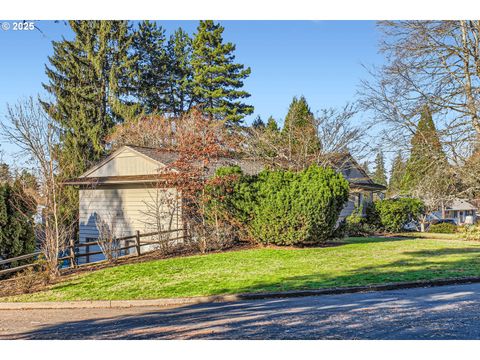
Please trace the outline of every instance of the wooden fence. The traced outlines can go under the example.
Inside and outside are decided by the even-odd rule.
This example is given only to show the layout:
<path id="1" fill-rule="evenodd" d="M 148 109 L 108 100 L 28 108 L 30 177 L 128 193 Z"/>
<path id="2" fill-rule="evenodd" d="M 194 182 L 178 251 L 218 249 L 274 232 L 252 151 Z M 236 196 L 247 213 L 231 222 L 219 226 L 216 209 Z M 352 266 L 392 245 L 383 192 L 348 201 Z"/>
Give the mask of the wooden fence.
<path id="1" fill-rule="evenodd" d="M 184 229 L 176 229 L 167 231 L 144 233 L 142 234 L 138 231 L 133 235 L 114 239 L 120 243 L 124 242 L 125 245 L 115 250 L 120 254 L 124 253 L 123 255 L 119 255 L 118 258 L 132 255 L 128 250 L 135 248 L 135 255 L 139 257 L 142 253 L 142 246 L 159 244 L 159 241 L 142 241 L 141 239 L 143 238 L 181 232 L 183 236 L 179 236 L 172 238 L 168 238 L 168 242 L 184 239 Z M 70 254 L 58 257 L 59 264 L 66 261 L 68 262 L 68 266 L 62 268 L 73 268 L 79 266 L 91 264 L 88 260 L 85 264 L 79 265 L 77 260 L 83 257 L 87 257 L 87 260 L 92 256 L 103 254 L 103 251 L 90 251 L 91 247 L 96 246 L 100 247 L 100 242 L 96 241 L 80 243 L 72 243 L 62 252 Z M 36 260 L 43 252 L 38 251 L 33 253 L 20 256 L 4 260 L 0 260 L 0 266 L 10 264 L 19 261 L 30 260 L 28 259 Z M 38 263 L 33 262 L 28 264 L 27 264 L 0 270 L 0 276 L 3 275 L 20 271 L 31 267 L 35 267 Z M 85 252 L 80 252 L 80 248 L 86 248 Z"/>

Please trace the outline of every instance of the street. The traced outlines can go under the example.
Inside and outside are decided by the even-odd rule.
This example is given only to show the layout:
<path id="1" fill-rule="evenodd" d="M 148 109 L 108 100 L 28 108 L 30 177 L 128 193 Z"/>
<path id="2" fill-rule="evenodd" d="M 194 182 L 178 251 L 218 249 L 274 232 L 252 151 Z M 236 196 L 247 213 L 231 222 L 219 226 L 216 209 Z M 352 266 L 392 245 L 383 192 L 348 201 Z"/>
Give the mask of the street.
<path id="1" fill-rule="evenodd" d="M 366 293 L 248 301 L 229 303 L 215 303 L 165 308 L 89 309 L 33 310 L 0 310 L 0 339 L 480 339 L 480 284 L 461 285 Z"/>

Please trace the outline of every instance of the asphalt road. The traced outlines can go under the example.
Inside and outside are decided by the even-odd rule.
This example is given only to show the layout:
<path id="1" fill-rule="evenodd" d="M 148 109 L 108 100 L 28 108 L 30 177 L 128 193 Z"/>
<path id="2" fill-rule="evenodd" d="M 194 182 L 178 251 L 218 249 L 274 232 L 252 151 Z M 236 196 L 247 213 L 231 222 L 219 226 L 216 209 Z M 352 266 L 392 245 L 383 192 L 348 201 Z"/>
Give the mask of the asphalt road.
<path id="1" fill-rule="evenodd" d="M 0 310 L 0 339 L 190 339 L 194 338 L 209 339 L 480 339 L 480 284 L 462 285 L 367 293 L 237 302 L 233 303 L 217 303 L 166 308 L 28 310 L 18 311 Z"/>

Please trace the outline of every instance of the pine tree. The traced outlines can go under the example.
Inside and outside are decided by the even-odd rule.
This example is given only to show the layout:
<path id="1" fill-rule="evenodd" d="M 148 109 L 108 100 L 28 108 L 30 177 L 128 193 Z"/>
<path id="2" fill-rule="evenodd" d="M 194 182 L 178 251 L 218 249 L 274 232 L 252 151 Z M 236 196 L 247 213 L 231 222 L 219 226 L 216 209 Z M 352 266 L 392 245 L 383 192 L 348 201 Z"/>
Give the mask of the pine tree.
<path id="1" fill-rule="evenodd" d="M 266 126 L 262 119 L 261 118 L 259 114 L 254 120 L 252 124 L 252 127 L 255 129 L 260 130 L 264 130 Z"/>
<path id="2" fill-rule="evenodd" d="M 192 56 L 192 40 L 186 32 L 180 27 L 170 37 L 167 44 L 167 50 L 168 64 L 167 71 L 169 87 L 169 93 L 167 103 L 167 112 L 172 113 L 175 117 L 190 110 L 194 102 L 193 87 L 193 70 L 191 62 Z"/>
<path id="3" fill-rule="evenodd" d="M 364 161 L 362 165 L 361 166 L 362 168 L 369 177 L 373 176 L 372 175 L 372 174 L 369 167 L 369 163 L 368 161 Z"/>
<path id="4" fill-rule="evenodd" d="M 448 167 L 446 156 L 442 148 L 438 134 L 429 107 L 425 106 L 422 110 L 419 122 L 414 135 L 411 140 L 411 149 L 410 156 L 407 162 L 405 173 L 402 182 L 402 190 L 408 192 L 418 186 L 419 182 L 424 181 L 424 178 L 430 174 L 437 173 L 437 170 Z"/>
<path id="5" fill-rule="evenodd" d="M 273 117 L 274 116 L 270 116 L 267 121 L 266 128 L 269 131 L 277 133 L 280 131 L 279 127 L 276 121 Z"/>
<path id="6" fill-rule="evenodd" d="M 380 149 L 377 153 L 375 161 L 375 170 L 373 174 L 372 179 L 375 183 L 387 186 L 386 172 L 385 167 L 385 162 L 383 153 Z"/>
<path id="7" fill-rule="evenodd" d="M 301 96 L 298 100 L 297 97 L 293 98 L 291 103 L 290 103 L 288 112 L 285 119 L 283 130 L 288 132 L 290 128 L 301 128 L 312 127 L 314 123 L 314 116 L 304 96 Z"/>
<path id="8" fill-rule="evenodd" d="M 401 192 L 402 184 L 402 179 L 404 178 L 406 167 L 406 163 L 403 158 L 401 152 L 399 151 L 394 159 L 392 163 L 388 187 L 388 193 L 391 197 L 393 195 L 397 195 Z"/>
<path id="9" fill-rule="evenodd" d="M 195 100 L 200 109 L 210 118 L 224 120 L 230 124 L 240 123 L 245 116 L 253 113 L 254 107 L 243 103 L 242 99 L 249 97 L 249 93 L 240 89 L 244 86 L 243 82 L 250 74 L 251 70 L 243 65 L 234 62 L 235 58 L 234 52 L 236 47 L 230 42 L 224 43 L 222 35 L 224 28 L 210 20 L 200 22 L 193 40 L 193 53 L 192 60 Z"/>
<path id="10" fill-rule="evenodd" d="M 5 182 L 10 182 L 11 180 L 11 175 L 10 170 L 8 164 L 4 163 L 0 163 L 0 184 L 1 184 Z"/>
<path id="11" fill-rule="evenodd" d="M 146 113 L 159 112 L 163 113 L 168 111 L 167 98 L 169 95 L 169 81 L 167 73 L 168 61 L 166 42 L 165 30 L 154 22 L 146 21 L 142 21 L 134 37 L 133 48 L 138 58 L 136 65 L 137 75 L 135 83 L 135 94 L 142 105 Z"/>
<path id="12" fill-rule="evenodd" d="M 139 107 L 130 100 L 133 91 L 132 80 L 135 74 L 134 67 L 137 58 L 131 55 L 132 39 L 127 21 L 69 21 L 70 26 L 74 34 L 74 39 L 53 42 L 53 54 L 49 59 L 50 66 L 46 66 L 46 73 L 50 81 L 42 86 L 53 96 L 54 102 L 42 102 L 46 111 L 58 124 L 60 131 L 60 140 L 58 157 L 60 170 L 59 178 L 64 179 L 79 176 L 94 162 L 100 159 L 106 152 L 106 137 L 114 125 L 126 118 L 132 117 L 139 111 Z M 71 214 L 71 221 L 77 220 L 78 202 L 78 191 L 71 188 L 65 191 L 66 199 L 62 200 L 64 211 Z"/>
<path id="13" fill-rule="evenodd" d="M 15 181 L 13 184 L 7 183 L 0 184 L 0 258 L 7 259 L 25 254 L 32 253 L 35 249 L 35 241 L 33 217 L 36 211 L 36 204 L 29 194 L 25 193 L 19 181 Z"/>
<path id="14" fill-rule="evenodd" d="M 291 158 L 296 157 L 300 157 L 304 158 L 309 155 L 313 154 L 321 148 L 320 140 L 319 140 L 316 126 L 314 116 L 305 98 L 303 96 L 298 99 L 295 97 L 293 98 L 286 116 L 282 133 L 284 136 L 290 150 Z"/>

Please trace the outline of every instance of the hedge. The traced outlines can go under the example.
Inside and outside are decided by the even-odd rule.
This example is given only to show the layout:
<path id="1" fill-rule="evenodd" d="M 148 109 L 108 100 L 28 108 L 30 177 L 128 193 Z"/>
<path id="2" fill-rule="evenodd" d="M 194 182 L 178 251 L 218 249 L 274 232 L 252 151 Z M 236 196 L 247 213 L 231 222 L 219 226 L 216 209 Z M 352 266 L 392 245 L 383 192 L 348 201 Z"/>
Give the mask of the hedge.
<path id="1" fill-rule="evenodd" d="M 332 168 L 324 168 L 314 165 L 300 172 L 295 172 L 283 170 L 265 170 L 254 176 L 247 176 L 232 168 L 219 170 L 208 189 L 211 204 L 216 204 L 215 209 L 221 209 L 224 213 L 223 218 L 233 217 L 246 228 L 251 236 L 257 243 L 283 245 L 320 244 L 333 237 L 334 232 L 338 217 L 348 198 L 349 188 L 348 182 L 342 175 L 337 173 Z M 221 183 L 219 178 L 227 179 Z"/>
<path id="2" fill-rule="evenodd" d="M 392 232 L 397 232 L 402 230 L 407 223 L 419 217 L 424 211 L 424 205 L 421 200 L 413 198 L 400 198 L 396 199 L 376 200 L 367 210 L 367 218 L 369 223 L 383 231 Z"/>

